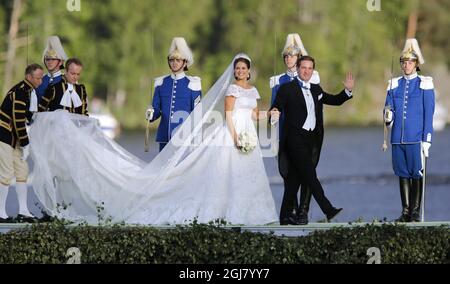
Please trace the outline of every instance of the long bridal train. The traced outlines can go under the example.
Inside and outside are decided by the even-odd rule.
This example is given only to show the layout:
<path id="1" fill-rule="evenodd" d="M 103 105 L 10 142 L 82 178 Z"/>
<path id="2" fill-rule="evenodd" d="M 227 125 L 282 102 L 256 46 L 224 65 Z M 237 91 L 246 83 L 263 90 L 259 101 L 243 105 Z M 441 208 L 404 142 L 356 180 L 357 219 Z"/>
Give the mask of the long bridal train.
<path id="1" fill-rule="evenodd" d="M 195 218 L 200 222 L 222 219 L 235 224 L 265 224 L 277 221 L 273 200 L 258 147 L 250 154 L 241 154 L 234 147 L 226 129 L 222 128 L 189 154 L 170 171 L 168 165 L 157 172 L 149 172 L 150 167 L 105 136 L 94 119 L 61 111 L 38 114 L 30 130 L 31 144 L 31 154 L 34 164 L 33 187 L 38 198 L 50 215 L 70 220 L 94 223 L 98 221 L 99 207 L 103 207 L 105 211 L 99 212 L 117 222 L 144 224 L 177 224 L 188 223 Z M 235 167 L 240 164 L 246 167 Z"/>
<path id="2" fill-rule="evenodd" d="M 145 163 L 128 152 L 112 140 L 104 135 L 96 119 L 61 111 L 55 111 L 35 114 L 34 121 L 29 132 L 31 149 L 30 153 L 34 165 L 32 182 L 34 190 L 39 200 L 50 215 L 75 221 L 86 221 L 94 224 L 98 218 L 98 211 L 102 204 L 106 204 L 105 212 L 100 212 L 111 216 L 117 208 L 118 198 L 123 198 L 128 192 L 126 185 L 133 178 L 145 167 Z"/>
<path id="3" fill-rule="evenodd" d="M 98 222 L 98 205 L 104 208 L 104 215 L 117 222 L 144 224 L 178 224 L 189 223 L 195 218 L 202 223 L 224 218 L 228 223 L 255 225 L 276 222 L 278 219 L 259 145 L 251 153 L 242 154 L 235 148 L 228 130 L 223 122 L 217 119 L 217 113 L 223 113 L 224 98 L 233 78 L 233 64 L 231 63 L 223 74 L 177 131 L 169 144 L 149 164 L 145 164 L 104 135 L 94 119 L 71 114 L 61 111 L 46 113 L 38 113 L 30 129 L 31 155 L 35 165 L 34 170 L 33 186 L 39 199 L 49 214 L 75 221 L 83 220 L 92 223 Z M 251 118 L 251 111 L 244 108 L 236 108 L 232 116 L 237 130 L 257 132 Z M 58 203 L 67 205 L 65 209 L 61 209 Z"/>

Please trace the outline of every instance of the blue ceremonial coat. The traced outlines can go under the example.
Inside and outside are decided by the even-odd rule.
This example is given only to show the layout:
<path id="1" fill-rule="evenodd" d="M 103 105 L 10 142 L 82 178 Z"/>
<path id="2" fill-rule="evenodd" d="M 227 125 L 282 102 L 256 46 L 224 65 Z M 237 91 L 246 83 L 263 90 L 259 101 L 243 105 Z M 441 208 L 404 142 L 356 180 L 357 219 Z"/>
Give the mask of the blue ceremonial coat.
<path id="1" fill-rule="evenodd" d="M 171 138 L 175 129 L 186 119 L 189 114 L 200 101 L 201 97 L 201 81 L 199 77 L 195 77 L 187 76 L 183 73 L 175 75 L 174 74 L 161 77 L 155 79 L 155 87 L 152 105 L 154 112 L 152 122 L 161 117 L 161 120 L 157 132 L 156 141 L 160 143 L 167 143 Z"/>
<path id="2" fill-rule="evenodd" d="M 417 76 L 417 73 L 412 75 L 405 76 L 392 79 L 389 83 L 385 106 L 392 110 L 393 114 L 392 130 L 391 134 L 392 154 L 392 161 L 394 173 L 400 177 L 418 179 L 422 177 L 423 163 L 421 147 L 422 142 L 432 142 L 433 126 L 432 127 L 435 104 L 434 86 L 431 77 Z"/>
<path id="3" fill-rule="evenodd" d="M 45 75 L 42 80 L 42 84 L 37 88 L 36 89 L 36 93 L 38 100 L 39 101 L 44 95 L 46 90 L 49 85 L 52 85 L 57 83 L 61 81 L 62 77 L 62 73 L 60 71 L 56 73 L 53 78 L 48 74 Z"/>
<path id="4" fill-rule="evenodd" d="M 389 106 L 393 112 L 393 122 L 391 136 L 391 144 L 412 144 L 424 142 L 432 142 L 433 126 L 432 127 L 435 104 L 435 98 L 433 81 L 431 77 L 418 76 L 414 76 L 409 81 L 403 77 L 394 78 L 389 83 L 385 106 Z"/>

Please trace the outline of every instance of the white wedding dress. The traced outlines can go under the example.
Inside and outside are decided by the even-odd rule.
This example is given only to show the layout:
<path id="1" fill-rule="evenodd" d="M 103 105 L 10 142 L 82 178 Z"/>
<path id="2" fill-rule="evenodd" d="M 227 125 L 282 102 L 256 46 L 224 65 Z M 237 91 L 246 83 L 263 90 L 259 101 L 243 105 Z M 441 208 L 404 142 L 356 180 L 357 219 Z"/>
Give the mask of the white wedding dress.
<path id="1" fill-rule="evenodd" d="M 37 114 L 30 131 L 31 156 L 35 164 L 32 183 L 37 196 L 47 211 L 52 215 L 75 221 L 97 222 L 100 214 L 117 222 L 136 224 L 186 224 L 195 220 L 204 223 L 221 219 L 233 224 L 257 225 L 273 223 L 278 220 L 259 145 L 251 153 L 243 154 L 235 147 L 226 124 L 217 117 L 217 112 L 223 113 L 224 96 L 231 95 L 236 97 L 232 117 L 237 133 L 245 131 L 257 134 L 251 115 L 259 96 L 256 88 L 244 89 L 231 83 L 233 69 L 231 64 L 167 145 L 148 166 L 102 134 L 94 119 L 71 114 L 61 111 Z M 61 209 L 61 203 L 68 205 Z"/>
<path id="2" fill-rule="evenodd" d="M 256 147 L 251 153 L 246 154 L 240 153 L 234 145 L 229 130 L 224 126 L 198 147 L 185 159 L 177 165 L 176 169 L 167 178 L 163 186 L 149 198 L 143 207 L 127 218 L 127 222 L 156 224 L 171 223 L 184 223 L 192 221 L 195 216 L 202 223 L 217 219 L 225 219 L 228 223 L 239 224 L 265 224 L 277 221 L 274 202 L 262 158 L 260 148 Z M 256 134 L 256 130 L 251 117 L 252 109 L 256 107 L 256 100 L 260 98 L 256 89 L 245 90 L 235 85 L 230 85 L 227 94 L 236 97 L 232 118 L 237 132 L 247 131 Z"/>

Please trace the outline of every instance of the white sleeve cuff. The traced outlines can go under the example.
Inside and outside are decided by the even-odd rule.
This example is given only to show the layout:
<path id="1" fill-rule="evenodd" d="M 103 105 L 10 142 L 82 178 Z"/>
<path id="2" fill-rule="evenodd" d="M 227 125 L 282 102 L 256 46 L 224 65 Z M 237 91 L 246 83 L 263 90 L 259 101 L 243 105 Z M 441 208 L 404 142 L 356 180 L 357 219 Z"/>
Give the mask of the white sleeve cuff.
<path id="1" fill-rule="evenodd" d="M 350 91 L 346 89 L 345 88 L 345 92 L 349 98 L 350 97 L 352 96 L 352 91 Z"/>
<path id="2" fill-rule="evenodd" d="M 278 119 L 274 119 L 271 115 L 270 122 L 270 123 L 272 126 L 278 123 Z"/>

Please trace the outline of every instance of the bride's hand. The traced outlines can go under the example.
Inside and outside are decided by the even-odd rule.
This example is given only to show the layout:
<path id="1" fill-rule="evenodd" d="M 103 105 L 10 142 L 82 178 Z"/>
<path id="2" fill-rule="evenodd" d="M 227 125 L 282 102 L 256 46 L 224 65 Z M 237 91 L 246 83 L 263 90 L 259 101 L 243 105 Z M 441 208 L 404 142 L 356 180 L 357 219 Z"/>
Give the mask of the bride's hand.
<path id="1" fill-rule="evenodd" d="M 258 121 L 259 120 L 264 120 L 268 118 L 268 112 L 266 111 L 259 111 Z"/>
<path id="2" fill-rule="evenodd" d="M 234 144 L 237 149 L 240 150 L 241 148 L 241 146 L 238 138 L 237 137 L 236 135 L 234 139 Z"/>
<path id="3" fill-rule="evenodd" d="M 270 122 L 273 126 L 275 124 L 279 121 L 280 115 L 280 113 L 277 108 L 273 108 L 269 113 L 270 113 Z"/>

